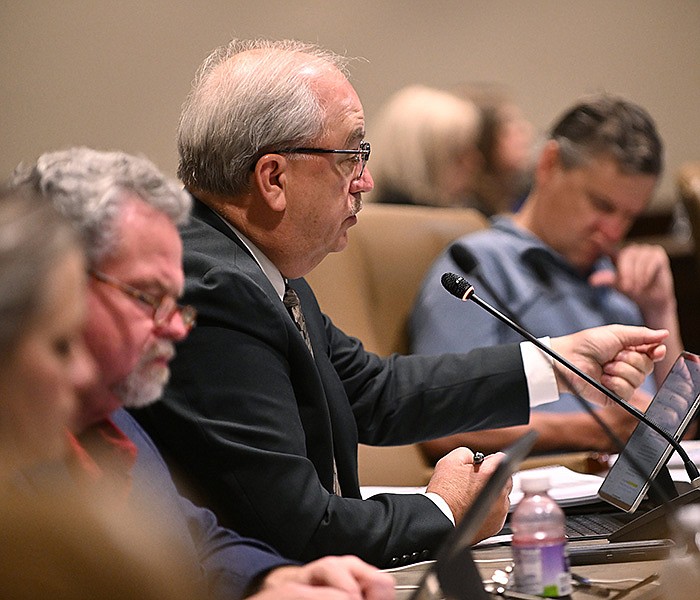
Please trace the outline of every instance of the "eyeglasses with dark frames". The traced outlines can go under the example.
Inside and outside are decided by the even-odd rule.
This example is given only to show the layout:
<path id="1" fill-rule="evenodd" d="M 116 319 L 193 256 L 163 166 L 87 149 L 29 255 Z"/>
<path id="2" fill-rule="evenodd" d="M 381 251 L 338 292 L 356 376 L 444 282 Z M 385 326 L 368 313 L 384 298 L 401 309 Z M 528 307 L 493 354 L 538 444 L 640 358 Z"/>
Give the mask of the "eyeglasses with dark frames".
<path id="1" fill-rule="evenodd" d="M 337 154 L 354 155 L 355 159 L 355 164 L 352 177 L 353 180 L 359 180 L 363 174 L 371 152 L 371 147 L 369 142 L 362 140 L 359 145 L 359 149 L 355 150 L 349 149 L 327 149 L 311 147 L 296 147 L 270 151 L 269 153 L 278 154 Z"/>
<path id="2" fill-rule="evenodd" d="M 169 323 L 173 316 L 178 312 L 186 329 L 189 331 L 196 325 L 196 309 L 188 305 L 179 305 L 173 296 L 165 294 L 159 297 L 142 291 L 118 280 L 102 272 L 92 269 L 88 272 L 94 279 L 121 291 L 125 294 L 149 306 L 153 309 L 153 313 L 152 317 L 156 327 L 162 327 Z"/>

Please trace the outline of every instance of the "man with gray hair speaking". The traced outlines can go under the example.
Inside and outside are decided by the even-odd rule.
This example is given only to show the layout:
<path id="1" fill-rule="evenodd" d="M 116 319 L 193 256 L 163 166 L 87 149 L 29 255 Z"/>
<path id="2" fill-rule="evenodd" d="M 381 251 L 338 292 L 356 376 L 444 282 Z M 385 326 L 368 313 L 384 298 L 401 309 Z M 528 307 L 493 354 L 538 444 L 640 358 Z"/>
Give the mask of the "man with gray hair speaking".
<path id="1" fill-rule="evenodd" d="M 439 464 L 425 494 L 381 495 L 361 500 L 357 469 L 357 441 L 377 445 L 404 444 L 465 430 L 512 425 L 527 421 L 531 402 L 557 395 L 557 384 L 566 389 L 566 375 L 531 348 L 514 345 L 440 357 L 379 357 L 365 351 L 360 341 L 344 334 L 323 314 L 303 277 L 329 253 L 345 248 L 348 229 L 358 221 L 363 193 L 373 189 L 362 104 L 345 74 L 344 59 L 318 47 L 297 41 L 234 42 L 215 51 L 203 64 L 183 111 L 179 128 L 180 176 L 195 199 L 192 221 L 181 229 L 184 247 L 185 300 L 198 308 L 198 327 L 180 344 L 163 400 L 137 414 L 156 442 L 192 482 L 223 523 L 268 542 L 284 554 L 304 561 L 328 554 L 353 553 L 381 567 L 429 558 L 465 511 L 500 457 L 491 455 L 475 468 L 471 450 L 460 448 Z M 629 396 L 665 349 L 659 345 L 667 333 L 638 328 L 611 327 L 551 340 L 553 347 L 624 396 Z M 500 529 L 508 507 L 507 487 L 478 534 L 483 538 Z M 524 368 L 544 377 L 546 391 L 536 391 L 535 377 L 526 377 Z"/>

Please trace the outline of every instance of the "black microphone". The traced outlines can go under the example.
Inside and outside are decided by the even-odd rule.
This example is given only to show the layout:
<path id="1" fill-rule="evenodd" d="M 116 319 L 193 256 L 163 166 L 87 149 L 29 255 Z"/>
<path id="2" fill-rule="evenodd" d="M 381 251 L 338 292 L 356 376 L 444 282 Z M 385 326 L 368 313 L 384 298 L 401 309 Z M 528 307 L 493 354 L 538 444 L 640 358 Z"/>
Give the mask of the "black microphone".
<path id="1" fill-rule="evenodd" d="M 476 258 L 468 248 L 456 242 L 450 247 L 449 252 L 451 258 L 458 267 L 465 273 L 476 279 L 480 285 L 496 302 L 502 312 L 511 319 L 515 319 L 515 317 L 510 311 L 507 304 L 491 286 L 486 277 L 482 277 L 482 272 L 479 264 Z"/>
<path id="2" fill-rule="evenodd" d="M 696 466 L 680 443 L 670 434 L 640 411 L 584 372 L 542 342 L 514 321 L 480 298 L 474 292 L 474 287 L 462 277 L 454 273 L 447 272 L 442 275 L 441 282 L 446 290 L 463 301 L 471 300 L 507 325 L 548 355 L 584 380 L 632 415 L 639 421 L 645 424 L 664 438 L 678 454 L 683 461 L 690 480 L 695 488 L 700 482 L 700 474 Z M 588 405 L 583 403 L 587 410 L 593 414 Z"/>

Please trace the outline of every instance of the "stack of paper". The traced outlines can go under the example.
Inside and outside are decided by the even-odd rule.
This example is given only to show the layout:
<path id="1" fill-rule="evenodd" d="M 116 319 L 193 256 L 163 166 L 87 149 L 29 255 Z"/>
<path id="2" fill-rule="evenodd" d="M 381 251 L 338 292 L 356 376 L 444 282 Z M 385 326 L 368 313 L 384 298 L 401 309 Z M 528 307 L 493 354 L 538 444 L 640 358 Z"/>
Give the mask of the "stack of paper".
<path id="1" fill-rule="evenodd" d="M 530 470 L 527 472 L 542 472 L 548 474 L 550 481 L 550 494 L 561 507 L 576 506 L 591 503 L 598 501 L 597 493 L 603 481 L 602 476 L 578 473 L 564 466 L 548 466 Z M 520 471 L 513 476 L 513 489 L 510 495 L 511 511 L 522 498 L 523 493 L 520 487 Z"/>

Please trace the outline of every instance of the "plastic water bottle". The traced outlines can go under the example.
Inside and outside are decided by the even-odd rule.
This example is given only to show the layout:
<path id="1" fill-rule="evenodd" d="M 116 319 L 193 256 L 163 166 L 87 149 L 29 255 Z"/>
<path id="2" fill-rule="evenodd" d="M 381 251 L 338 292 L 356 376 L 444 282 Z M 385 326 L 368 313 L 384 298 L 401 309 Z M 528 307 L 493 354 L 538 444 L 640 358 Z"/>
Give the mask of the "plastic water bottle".
<path id="1" fill-rule="evenodd" d="M 513 533 L 512 540 L 512 548 L 514 563 L 514 588 L 520 592 L 547 597 L 565 597 L 571 594 L 572 588 L 565 534 L 565 519 L 563 511 L 548 494 L 549 486 L 549 477 L 546 473 L 525 471 L 521 475 L 521 486 L 524 496 L 513 513 L 511 523 Z"/>

